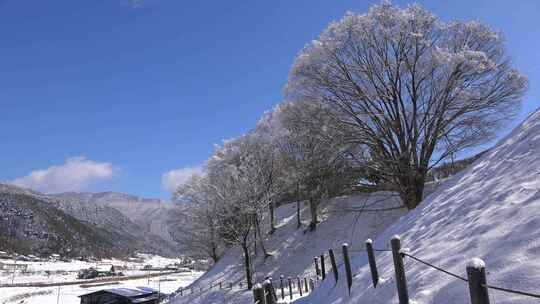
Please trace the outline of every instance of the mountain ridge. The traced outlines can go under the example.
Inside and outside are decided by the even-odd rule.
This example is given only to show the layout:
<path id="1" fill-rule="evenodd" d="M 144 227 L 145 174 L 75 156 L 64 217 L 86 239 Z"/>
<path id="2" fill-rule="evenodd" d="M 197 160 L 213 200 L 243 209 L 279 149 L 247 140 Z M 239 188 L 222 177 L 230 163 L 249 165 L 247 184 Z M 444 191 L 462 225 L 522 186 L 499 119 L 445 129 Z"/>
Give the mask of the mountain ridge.
<path id="1" fill-rule="evenodd" d="M 109 243 L 122 249 L 122 253 L 138 251 L 158 254 L 166 256 L 175 256 L 179 254 L 179 249 L 169 232 L 170 228 L 169 210 L 175 208 L 173 204 L 168 204 L 158 199 L 141 198 L 134 195 L 110 191 L 93 193 L 89 192 L 68 192 L 56 194 L 46 194 L 4 183 L 0 183 L 0 196 L 18 195 L 18 205 L 31 201 L 40 202 L 41 204 L 24 205 L 28 208 L 37 210 L 52 205 L 66 215 L 75 219 L 94 230 Z"/>

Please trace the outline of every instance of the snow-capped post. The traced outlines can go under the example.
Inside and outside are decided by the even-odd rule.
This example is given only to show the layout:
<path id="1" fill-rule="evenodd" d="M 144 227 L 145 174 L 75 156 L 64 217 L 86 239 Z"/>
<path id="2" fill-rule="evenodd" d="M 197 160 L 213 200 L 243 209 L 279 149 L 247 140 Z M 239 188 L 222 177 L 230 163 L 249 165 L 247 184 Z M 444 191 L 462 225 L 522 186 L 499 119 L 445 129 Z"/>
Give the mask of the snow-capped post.
<path id="1" fill-rule="evenodd" d="M 183 294 L 183 290 L 181 287 L 179 290 L 180 296 L 184 295 Z"/>
<path id="2" fill-rule="evenodd" d="M 490 303 L 489 299 L 486 276 L 485 269 L 485 265 L 484 261 L 478 258 L 473 258 L 467 263 L 466 270 L 468 278 L 471 301 L 471 304 L 488 304 Z"/>
<path id="3" fill-rule="evenodd" d="M 310 287 L 310 289 L 313 293 L 313 291 L 315 288 L 315 284 L 313 279 L 311 277 L 309 281 Z"/>
<path id="4" fill-rule="evenodd" d="M 374 288 L 376 288 L 379 278 L 376 262 L 374 254 L 372 241 L 371 239 L 367 239 L 365 243 L 368 259 L 369 264 Z"/>
<path id="5" fill-rule="evenodd" d="M 289 296 L 292 301 L 293 298 L 293 292 L 292 285 L 292 281 L 291 277 L 288 277 L 288 282 L 289 292 Z"/>
<path id="6" fill-rule="evenodd" d="M 304 277 L 304 282 L 306 294 L 309 292 L 308 283 L 307 279 L 308 278 Z"/>
<path id="7" fill-rule="evenodd" d="M 269 280 L 265 280 L 263 284 L 263 288 L 265 296 L 265 303 L 268 304 L 275 304 L 276 302 L 274 296 L 273 287 L 271 281 L 272 280 L 267 279 Z"/>
<path id="8" fill-rule="evenodd" d="M 303 296 L 302 286 L 301 281 L 299 276 L 297 276 L 297 288 L 299 292 L 300 296 Z"/>
<path id="9" fill-rule="evenodd" d="M 398 292 L 399 304 L 409 304 L 409 299 L 406 280 L 404 265 L 403 259 L 401 251 L 401 243 L 399 235 L 394 235 L 391 240 L 391 244 L 394 264 L 396 280 L 397 288 Z"/>
<path id="10" fill-rule="evenodd" d="M 335 281 L 336 285 L 338 281 L 338 271 L 336 262 L 335 257 L 333 250 L 334 249 L 329 249 L 329 255 L 331 263 L 334 276 Z"/>
<path id="11" fill-rule="evenodd" d="M 321 254 L 320 257 L 321 268 L 321 272 L 322 280 L 324 280 L 326 276 L 325 265 L 325 263 L 324 254 Z"/>
<path id="12" fill-rule="evenodd" d="M 219 284 L 219 288 L 221 291 L 222 287 L 222 283 L 220 280 Z"/>
<path id="13" fill-rule="evenodd" d="M 277 294 L 274 283 L 272 278 L 271 277 L 269 278 L 270 284 L 270 285 L 272 293 L 273 300 L 274 302 L 272 303 L 276 303 L 278 299 Z"/>
<path id="14" fill-rule="evenodd" d="M 254 304 L 266 304 L 265 294 L 265 290 L 264 290 L 262 285 L 260 284 L 256 284 L 253 288 L 253 290 Z"/>
<path id="15" fill-rule="evenodd" d="M 284 286 L 283 281 L 284 277 L 282 274 L 280 277 L 280 281 L 281 297 L 283 301 L 285 296 L 284 293 Z"/>
<path id="16" fill-rule="evenodd" d="M 348 250 L 348 244 L 346 243 L 345 242 L 342 246 L 343 257 L 344 259 L 344 264 L 346 272 L 347 283 L 349 292 L 349 296 L 352 284 L 352 272 Z"/>
<path id="17" fill-rule="evenodd" d="M 320 271 L 318 261 L 318 257 L 315 257 L 314 260 L 315 270 L 316 276 L 319 276 L 320 275 Z"/>

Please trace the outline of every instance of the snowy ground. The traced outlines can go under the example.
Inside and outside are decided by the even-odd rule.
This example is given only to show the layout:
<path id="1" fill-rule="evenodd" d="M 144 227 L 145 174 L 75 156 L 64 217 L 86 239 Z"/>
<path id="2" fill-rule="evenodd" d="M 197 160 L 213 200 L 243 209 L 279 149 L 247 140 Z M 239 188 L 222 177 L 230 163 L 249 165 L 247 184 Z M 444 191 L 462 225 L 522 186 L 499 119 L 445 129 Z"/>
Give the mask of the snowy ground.
<path id="1" fill-rule="evenodd" d="M 117 260 L 105 260 L 98 262 L 84 262 L 80 261 L 64 262 L 17 262 L 17 264 L 28 264 L 27 272 L 23 273 L 19 271 L 15 272 L 9 271 L 0 272 L 0 284 L 36 282 L 57 282 L 80 281 L 80 285 L 70 285 L 58 287 L 45 287 L 41 288 L 31 287 L 8 287 L 0 288 L 0 303 L 5 304 L 13 303 L 22 304 L 46 304 L 51 303 L 74 304 L 80 303 L 78 296 L 101 289 L 123 287 L 150 287 L 167 294 L 173 292 L 179 288 L 186 286 L 199 277 L 203 273 L 197 272 L 177 273 L 148 278 L 106 283 L 107 285 L 84 288 L 85 280 L 77 280 L 77 271 L 81 269 L 101 265 L 114 265 L 127 268 L 120 270 L 126 275 L 136 275 L 154 273 L 140 270 L 144 265 L 150 264 L 156 267 L 162 267 L 179 261 L 178 260 L 149 255 L 140 255 L 144 259 L 144 263 L 129 262 Z M 12 263 L 15 261 L 0 260 L 5 263 Z"/>
<path id="2" fill-rule="evenodd" d="M 376 247 L 387 247 L 391 237 L 398 233 L 401 237 L 403 247 L 407 247 L 412 254 L 461 276 L 466 276 L 465 270 L 467 261 L 478 256 L 486 262 L 487 280 L 490 285 L 538 293 L 540 285 L 540 111 L 536 111 L 522 126 L 517 128 L 494 148 L 464 171 L 444 183 L 419 206 L 403 217 L 378 237 L 374 243 Z M 313 294 L 294 303 L 302 304 L 373 303 L 398 303 L 396 292 L 391 256 L 387 252 L 376 255 L 382 281 L 375 290 L 371 285 L 371 279 L 364 254 L 353 256 L 353 271 L 355 275 L 351 296 L 348 295 L 343 280 L 336 286 L 327 280 Z M 457 304 L 470 303 L 466 282 L 461 281 L 405 257 L 405 265 L 409 294 L 414 304 Z M 489 290 L 491 303 L 504 304 L 538 303 L 538 299 Z"/>
<path id="3" fill-rule="evenodd" d="M 313 257 L 317 256 L 331 248 L 339 248 L 343 242 L 348 242 L 354 250 L 359 250 L 363 245 L 364 240 L 381 232 L 404 214 L 406 210 L 400 209 L 377 213 L 335 212 L 344 208 L 360 208 L 364 206 L 370 209 L 394 207 L 398 205 L 398 199 L 391 193 L 378 193 L 370 195 L 360 195 L 337 198 L 322 204 L 322 222 L 315 232 L 305 233 L 305 225 L 309 220 L 309 209 L 303 205 L 302 212 L 304 226 L 296 230 L 295 204 L 286 205 L 277 209 L 276 215 L 279 222 L 277 230 L 273 235 L 268 236 L 265 243 L 272 256 L 265 260 L 259 256 L 253 260 L 255 282 L 260 282 L 267 275 L 271 275 L 275 279 L 281 275 L 287 276 L 310 276 L 314 274 Z M 201 286 L 205 288 L 209 286 L 211 282 L 231 282 L 237 285 L 244 280 L 244 274 L 242 254 L 238 248 L 233 248 L 209 271 L 193 284 L 195 290 Z M 232 291 L 221 291 L 215 289 L 209 292 L 197 293 L 192 295 L 177 296 L 172 302 L 176 304 L 221 303 L 252 304 L 252 293 L 236 288 Z M 327 270 L 331 267 L 327 260 Z"/>

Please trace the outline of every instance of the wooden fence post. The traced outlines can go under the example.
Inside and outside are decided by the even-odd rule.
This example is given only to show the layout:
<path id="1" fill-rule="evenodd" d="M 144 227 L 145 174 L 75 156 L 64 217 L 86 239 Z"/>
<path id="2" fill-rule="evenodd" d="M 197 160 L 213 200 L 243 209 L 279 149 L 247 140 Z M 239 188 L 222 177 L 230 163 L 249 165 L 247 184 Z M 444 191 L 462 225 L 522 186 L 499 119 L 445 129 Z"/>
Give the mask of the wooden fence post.
<path id="1" fill-rule="evenodd" d="M 281 297 L 283 301 L 285 296 L 284 293 L 284 286 L 283 281 L 284 277 L 282 274 L 280 277 L 280 281 Z"/>
<path id="2" fill-rule="evenodd" d="M 339 276 L 336 262 L 335 257 L 333 250 L 334 249 L 329 249 L 329 255 L 331 263 L 334 276 L 335 280 L 336 285 L 337 284 Z"/>
<path id="3" fill-rule="evenodd" d="M 180 296 L 184 295 L 183 294 L 183 288 L 180 288 Z"/>
<path id="4" fill-rule="evenodd" d="M 352 272 L 348 250 L 348 244 L 346 243 L 345 242 L 342 246 L 343 257 L 344 259 L 344 264 L 346 272 L 347 284 L 348 284 L 349 296 L 352 284 Z"/>
<path id="5" fill-rule="evenodd" d="M 368 259 L 369 264 L 373 283 L 375 289 L 378 283 L 379 279 L 379 277 L 376 262 L 373 249 L 373 243 L 371 239 L 367 239 L 365 243 Z"/>
<path id="6" fill-rule="evenodd" d="M 289 296 L 292 301 L 293 298 L 292 282 L 292 281 L 291 277 L 288 277 L 289 292 Z"/>
<path id="7" fill-rule="evenodd" d="M 310 289 L 313 293 L 313 291 L 315 288 L 315 284 L 313 279 L 311 277 L 309 281 L 310 285 Z"/>
<path id="8" fill-rule="evenodd" d="M 315 270 L 316 276 L 319 276 L 320 274 L 320 270 L 318 261 L 318 257 L 315 257 L 314 260 Z"/>
<path id="9" fill-rule="evenodd" d="M 321 272 L 322 280 L 324 280 L 326 276 L 325 265 L 324 254 L 321 254 L 320 256 L 321 268 Z"/>
<path id="10" fill-rule="evenodd" d="M 277 299 L 275 297 L 275 291 L 274 291 L 272 283 L 270 279 L 266 280 L 265 280 L 263 284 L 263 288 L 265 292 L 265 296 L 266 304 L 275 304 Z"/>
<path id="11" fill-rule="evenodd" d="M 472 258 L 467 264 L 466 268 L 468 279 L 471 302 L 471 304 L 488 304 L 490 303 L 489 299 L 486 276 L 485 269 L 485 265 L 484 261 L 478 258 Z"/>
<path id="12" fill-rule="evenodd" d="M 309 292 L 308 283 L 307 279 L 308 278 L 304 277 L 304 282 L 306 294 Z"/>
<path id="13" fill-rule="evenodd" d="M 300 296 L 303 296 L 302 286 L 301 281 L 299 276 L 297 276 L 297 288 L 299 292 Z"/>
<path id="14" fill-rule="evenodd" d="M 396 234 L 391 240 L 391 244 L 394 264 L 396 280 L 399 302 L 401 304 L 409 304 L 409 300 L 406 280 L 404 267 L 403 258 L 401 254 L 401 246 L 400 237 Z"/>
<path id="15" fill-rule="evenodd" d="M 220 280 L 219 284 L 219 288 L 221 291 L 222 287 L 222 283 Z"/>
<path id="16" fill-rule="evenodd" d="M 253 290 L 254 304 L 266 304 L 265 293 L 265 291 L 261 285 L 262 284 L 256 284 L 253 288 Z"/>

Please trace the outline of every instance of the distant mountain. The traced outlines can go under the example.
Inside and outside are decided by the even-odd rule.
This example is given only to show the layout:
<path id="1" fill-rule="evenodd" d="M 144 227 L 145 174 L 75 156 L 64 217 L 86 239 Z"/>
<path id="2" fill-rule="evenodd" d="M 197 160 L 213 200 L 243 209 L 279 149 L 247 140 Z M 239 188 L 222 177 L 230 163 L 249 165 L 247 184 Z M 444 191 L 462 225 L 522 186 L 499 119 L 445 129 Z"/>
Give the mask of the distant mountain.
<path id="1" fill-rule="evenodd" d="M 27 213 L 36 214 L 42 214 L 42 209 L 48 209 L 57 216 L 47 217 L 39 217 L 39 223 L 55 226 L 57 221 L 80 226 L 93 233 L 95 237 L 89 237 L 89 244 L 96 248 L 96 254 L 111 254 L 116 255 L 130 253 L 136 251 L 159 254 L 167 256 L 176 256 L 180 253 L 178 246 L 169 233 L 171 224 L 170 215 L 174 206 L 154 199 L 145 199 L 126 194 L 113 192 L 91 193 L 79 193 L 71 192 L 52 195 L 48 195 L 27 189 L 0 183 L 0 216 L 7 215 L 0 219 L 0 227 L 5 227 L 10 230 L 10 235 L 3 232 L 7 230 L 0 231 L 0 250 L 5 249 L 9 250 L 16 249 L 22 252 L 44 253 L 31 246 L 24 246 L 20 248 L 15 246 L 24 235 L 13 231 L 20 222 L 25 228 L 34 225 Z M 47 237 L 32 240 L 27 244 L 39 243 L 38 247 L 56 246 L 53 240 L 47 246 Z M 79 248 L 69 248 L 58 248 L 58 250 L 71 251 Z M 99 240 L 100 244 L 93 244 L 94 239 Z M 78 242 L 75 247 L 80 247 Z"/>
<path id="2" fill-rule="evenodd" d="M 79 220 L 52 205 L 48 201 L 24 191 L 16 191 L 10 192 L 6 186 L 0 185 L 0 250 L 28 254 L 45 255 L 56 253 L 66 256 L 93 256 L 97 257 L 122 256 L 129 254 L 130 249 L 117 244 L 111 239 L 108 231 Z"/>
<path id="3" fill-rule="evenodd" d="M 120 232 L 124 235 L 136 237 L 137 250 L 146 252 L 157 253 L 164 255 L 174 256 L 179 254 L 177 245 L 171 237 L 169 224 L 171 211 L 175 206 L 156 199 L 146 199 L 127 194 L 112 192 L 90 193 L 81 193 L 69 192 L 50 196 L 58 200 L 58 204 L 61 209 L 79 219 L 91 222 L 108 230 Z"/>

